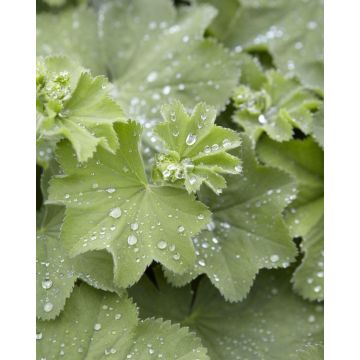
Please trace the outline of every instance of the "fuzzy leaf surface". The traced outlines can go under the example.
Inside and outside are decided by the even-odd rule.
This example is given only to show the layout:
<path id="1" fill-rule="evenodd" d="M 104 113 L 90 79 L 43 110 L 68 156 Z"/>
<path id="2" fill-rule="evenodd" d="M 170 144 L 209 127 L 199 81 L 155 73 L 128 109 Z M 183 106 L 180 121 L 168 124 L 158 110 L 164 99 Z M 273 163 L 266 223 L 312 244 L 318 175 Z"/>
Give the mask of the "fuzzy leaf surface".
<path id="1" fill-rule="evenodd" d="M 124 294 L 120 296 L 93 289 L 87 285 L 83 284 L 76 287 L 63 312 L 58 319 L 50 322 L 38 321 L 37 326 L 37 353 L 38 359 L 52 359 L 87 360 L 112 359 L 123 360 L 131 358 L 141 360 L 149 360 L 159 355 L 166 359 L 174 358 L 190 360 L 208 360 L 205 349 L 201 344 L 200 340 L 185 328 L 180 328 L 178 324 L 173 325 L 168 321 L 156 319 L 139 320 L 136 307 Z"/>
<path id="2" fill-rule="evenodd" d="M 261 271 L 247 299 L 242 302 L 234 304 L 226 302 L 207 279 L 202 279 L 199 284 L 194 296 L 189 286 L 182 288 L 174 288 L 168 285 L 162 277 L 158 274 L 156 278 L 157 288 L 144 277 L 141 282 L 130 290 L 131 295 L 140 307 L 140 317 L 145 318 L 151 316 L 155 316 L 173 320 L 191 328 L 201 339 L 203 344 L 208 348 L 210 358 L 214 360 L 244 359 L 253 360 L 280 360 L 299 359 L 299 353 L 313 347 L 313 355 L 312 360 L 322 360 L 323 328 L 323 306 L 305 301 L 292 291 L 289 281 L 289 274 L 282 270 Z"/>
<path id="3" fill-rule="evenodd" d="M 70 144 L 64 142 L 59 145 L 58 158 L 65 175 L 56 176 L 51 182 L 49 193 L 49 201 L 66 205 L 67 209 L 61 236 L 64 246 L 72 256 L 92 250 L 106 249 L 113 255 L 115 283 L 121 287 L 127 287 L 139 279 L 146 268 L 154 259 L 177 273 L 182 273 L 194 265 L 195 257 L 191 237 L 199 232 L 209 220 L 209 212 L 206 207 L 183 189 L 167 186 L 155 186 L 148 183 L 139 149 L 141 126 L 133 122 L 116 124 L 115 127 L 121 146 L 115 155 L 101 149 L 84 166 L 77 166 Z"/>
<path id="4" fill-rule="evenodd" d="M 296 189 L 294 180 L 285 173 L 275 169 L 259 165 L 256 160 L 248 138 L 243 135 L 243 145 L 239 154 L 243 161 L 243 173 L 241 177 L 228 177 L 228 186 L 219 199 L 209 191 L 202 191 L 199 198 L 210 206 L 213 216 L 206 229 L 193 239 L 197 256 L 195 267 L 189 272 L 184 275 L 175 275 L 167 271 L 168 280 L 180 287 L 202 273 L 207 274 L 214 286 L 218 288 L 225 298 L 231 301 L 238 301 L 243 299 L 249 291 L 256 275 L 261 268 L 287 267 L 296 255 L 296 249 L 281 213 L 284 209 L 296 197 Z"/>
<path id="5" fill-rule="evenodd" d="M 296 271 L 292 280 L 294 284 L 294 288 L 303 296 L 307 299 L 323 301 L 324 287 L 323 281 L 324 273 L 323 245 L 324 239 L 323 219 L 324 215 L 324 190 L 323 186 L 324 166 L 324 155 L 322 150 L 316 142 L 310 138 L 303 140 L 295 140 L 279 144 L 265 137 L 259 143 L 258 148 L 258 152 L 261 159 L 266 163 L 272 166 L 282 169 L 292 175 L 297 179 L 299 190 L 298 198 L 291 205 L 287 210 L 285 215 L 286 221 L 293 236 L 303 238 L 301 245 L 302 250 L 305 254 L 302 263 Z"/>
<path id="6" fill-rule="evenodd" d="M 165 121 L 155 126 L 155 134 L 163 141 L 166 152 L 157 156 L 153 173 L 153 177 L 159 181 L 172 183 L 176 185 L 185 185 L 186 190 L 190 193 L 198 191 L 203 183 L 218 194 L 226 187 L 226 182 L 222 174 L 239 174 L 241 170 L 240 159 L 228 153 L 228 151 L 240 146 L 240 137 L 235 131 L 215 125 L 216 110 L 203 103 L 197 105 L 190 116 L 180 102 L 175 102 L 163 106 L 162 115 Z"/>

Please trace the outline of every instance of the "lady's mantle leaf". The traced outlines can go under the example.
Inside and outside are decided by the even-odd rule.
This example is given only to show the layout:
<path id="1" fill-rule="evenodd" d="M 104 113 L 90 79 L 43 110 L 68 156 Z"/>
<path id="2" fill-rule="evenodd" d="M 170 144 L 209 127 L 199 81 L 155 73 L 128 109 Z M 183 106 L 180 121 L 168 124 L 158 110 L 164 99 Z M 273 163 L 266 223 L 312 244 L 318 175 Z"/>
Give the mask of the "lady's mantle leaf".
<path id="1" fill-rule="evenodd" d="M 210 28 L 211 32 L 226 44 L 237 51 L 246 50 L 268 50 L 273 57 L 275 65 L 284 73 L 295 74 L 305 86 L 313 87 L 322 91 L 323 84 L 323 0 L 263 0 L 259 1 L 249 0 L 239 0 L 236 8 L 234 1 L 210 0 L 209 3 L 217 7 L 220 12 L 214 23 Z M 202 0 L 199 2 L 209 2 L 206 0 Z M 231 9 L 229 12 L 229 4 L 230 2 Z M 226 25 L 218 26 L 225 23 Z"/>
<path id="2" fill-rule="evenodd" d="M 224 106 L 238 80 L 239 74 L 235 58 L 224 48 L 213 39 L 203 39 L 204 30 L 216 14 L 216 10 L 209 6 L 193 6 L 186 9 L 176 10 L 169 0 L 124 0 L 122 1 L 108 1 L 99 5 L 97 23 L 95 14 L 89 9 L 77 8 L 54 15 L 40 15 L 38 23 L 38 50 L 40 54 L 65 54 L 79 59 L 84 66 L 88 66 L 96 73 L 105 74 L 107 70 L 116 88 L 114 94 L 121 105 L 130 117 L 148 125 L 145 135 L 149 142 L 155 141 L 151 128 L 158 120 L 159 104 L 166 102 L 171 98 L 178 99 L 187 107 L 192 108 L 201 100 L 213 105 L 219 110 Z M 57 27 L 51 33 L 47 30 L 50 25 Z"/>
<path id="3" fill-rule="evenodd" d="M 156 319 L 139 320 L 135 306 L 124 294 L 120 296 L 99 291 L 83 284 L 75 289 L 71 297 L 68 301 L 63 312 L 58 319 L 49 322 L 37 321 L 37 354 L 39 359 L 50 359 L 89 360 L 111 359 L 124 360 L 130 359 L 147 360 L 156 358 L 171 359 L 208 360 L 205 349 L 201 344 L 200 339 L 196 337 L 185 328 L 180 328 L 178 324 L 173 325 L 168 321 Z"/>
<path id="4" fill-rule="evenodd" d="M 37 131 L 38 139 L 58 139 L 60 135 L 70 140 L 76 152 L 79 161 L 86 161 L 93 154 L 98 144 L 113 153 L 119 145 L 113 127 L 113 123 L 119 121 L 125 121 L 121 108 L 110 98 L 107 89 L 107 81 L 105 77 L 99 76 L 94 78 L 85 70 L 73 64 L 63 57 L 51 57 L 39 62 L 37 68 L 37 116 L 38 120 Z"/>
<path id="5" fill-rule="evenodd" d="M 59 145 L 58 156 L 60 164 L 66 175 L 57 176 L 51 182 L 49 193 L 49 201 L 66 205 L 66 215 L 61 233 L 62 242 L 72 256 L 98 249 L 106 249 L 113 255 L 115 267 L 114 271 L 115 283 L 119 286 L 126 287 L 138 280 L 148 265 L 155 259 L 176 273 L 182 273 L 193 266 L 195 258 L 191 237 L 199 232 L 209 220 L 210 213 L 205 206 L 184 190 L 167 186 L 153 186 L 148 183 L 139 151 L 139 144 L 142 127 L 134 122 L 116 124 L 115 129 L 119 138 L 120 147 L 116 154 L 112 154 L 102 149 L 98 150 L 92 159 L 82 166 L 78 164 L 68 143 L 64 142 Z"/>
<path id="6" fill-rule="evenodd" d="M 312 349 L 313 360 L 322 360 L 323 326 L 323 309 L 321 305 L 306 302 L 293 292 L 289 283 L 289 275 L 283 270 L 261 272 L 258 277 L 247 299 L 240 303 L 232 304 L 225 301 L 207 279 L 201 280 L 194 296 L 190 286 L 177 289 L 169 286 L 159 274 L 156 279 L 158 288 L 144 277 L 141 282 L 130 289 L 130 293 L 140 307 L 140 317 L 145 318 L 151 316 L 155 316 L 173 320 L 189 327 L 201 338 L 203 344 L 207 347 L 211 359 L 216 360 L 244 359 L 253 360 L 284 360 L 301 359 L 300 354 Z"/>
<path id="7" fill-rule="evenodd" d="M 39 225 L 37 232 L 36 248 L 37 258 L 36 264 L 37 282 L 37 317 L 45 320 L 54 319 L 64 307 L 66 298 L 70 296 L 75 282 L 77 278 L 81 278 L 93 286 L 105 290 L 114 291 L 113 280 L 113 266 L 111 256 L 107 253 L 103 251 L 94 251 L 70 259 L 59 240 L 60 232 L 60 228 L 62 223 L 64 212 L 62 207 L 54 206 L 48 206 L 43 209 L 38 218 Z"/>
<path id="8" fill-rule="evenodd" d="M 243 78 L 250 82 L 240 86 L 236 89 L 233 99 L 238 110 L 234 115 L 234 121 L 245 129 L 245 131 L 255 143 L 260 136 L 264 131 L 273 139 L 279 141 L 290 140 L 293 135 L 293 128 L 300 128 L 305 134 L 309 134 L 313 129 L 313 116 L 312 111 L 318 109 L 321 103 L 312 92 L 304 88 L 297 80 L 286 78 L 278 72 L 273 70 L 268 71 L 265 75 L 265 80 L 261 85 L 259 90 L 259 75 L 253 71 L 251 74 L 246 74 L 246 70 L 250 68 L 244 66 L 245 73 Z"/>
<path id="9" fill-rule="evenodd" d="M 279 168 L 293 175 L 297 180 L 299 189 L 299 193 L 298 197 L 292 205 L 288 209 L 285 216 L 291 232 L 294 237 L 303 237 L 301 247 L 305 254 L 302 263 L 296 271 L 293 278 L 294 287 L 301 295 L 310 300 L 323 300 L 323 279 L 324 275 L 323 250 L 324 235 L 323 224 L 324 210 L 323 187 L 324 165 L 323 152 L 319 146 L 310 138 L 303 141 L 295 140 L 280 144 L 265 137 L 259 141 L 257 150 L 262 160 L 268 164 Z"/>
<path id="10" fill-rule="evenodd" d="M 216 110 L 203 103 L 198 104 L 190 117 L 180 102 L 174 102 L 162 107 L 162 115 L 165 121 L 155 126 L 155 132 L 164 143 L 167 153 L 158 155 L 153 172 L 154 179 L 161 182 L 169 182 L 178 185 L 184 185 L 189 193 L 198 191 L 203 182 L 217 194 L 221 194 L 222 189 L 226 187 L 226 180 L 219 174 L 237 174 L 241 172 L 240 159 L 226 152 L 240 145 L 240 137 L 235 131 L 214 125 Z"/>
<path id="11" fill-rule="evenodd" d="M 182 285 L 202 273 L 206 273 L 212 282 L 228 300 L 238 301 L 244 298 L 248 292 L 258 271 L 262 268 L 287 267 L 296 255 L 296 250 L 281 214 L 283 210 L 296 196 L 295 182 L 291 177 L 280 171 L 259 165 L 256 160 L 248 138 L 244 136 L 241 157 L 243 161 L 243 175 L 239 177 L 228 177 L 228 186 L 221 197 L 217 198 L 209 191 L 200 193 L 200 197 L 205 203 L 209 204 L 213 213 L 213 220 L 207 225 L 207 230 L 200 233 L 193 241 L 196 248 L 197 259 L 194 269 L 183 276 L 174 275 L 168 271 L 167 275 L 175 285 Z"/>

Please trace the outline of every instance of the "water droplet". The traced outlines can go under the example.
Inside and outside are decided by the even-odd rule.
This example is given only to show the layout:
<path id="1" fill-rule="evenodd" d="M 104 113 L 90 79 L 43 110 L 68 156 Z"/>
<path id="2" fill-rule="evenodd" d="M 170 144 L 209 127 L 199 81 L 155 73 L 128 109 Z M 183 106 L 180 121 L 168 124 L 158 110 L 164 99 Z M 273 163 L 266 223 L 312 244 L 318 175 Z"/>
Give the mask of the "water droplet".
<path id="1" fill-rule="evenodd" d="M 52 280 L 48 279 L 44 279 L 46 280 L 42 281 L 42 288 L 45 289 L 49 289 L 51 288 L 53 284 Z"/>
<path id="2" fill-rule="evenodd" d="M 189 37 L 190 36 L 187 35 L 183 36 L 182 40 L 185 44 L 186 43 L 189 41 Z"/>
<path id="3" fill-rule="evenodd" d="M 207 224 L 207 228 L 210 232 L 211 231 L 215 230 L 216 226 L 214 222 L 212 221 L 211 221 Z"/>
<path id="4" fill-rule="evenodd" d="M 130 226 L 130 228 L 134 231 L 138 230 L 139 226 L 138 223 L 134 222 L 136 223 L 132 223 Z"/>
<path id="5" fill-rule="evenodd" d="M 119 320 L 122 316 L 122 315 L 118 313 L 118 314 L 115 315 L 115 320 Z"/>
<path id="6" fill-rule="evenodd" d="M 314 292 L 319 293 L 321 291 L 322 287 L 319 285 L 314 287 Z"/>
<path id="7" fill-rule="evenodd" d="M 204 149 L 204 153 L 209 154 L 211 152 L 211 148 L 209 146 L 205 146 Z"/>
<path id="8" fill-rule="evenodd" d="M 180 259 L 180 255 L 181 254 L 177 253 L 173 255 L 173 259 L 177 261 L 178 260 Z"/>
<path id="9" fill-rule="evenodd" d="M 198 261 L 198 264 L 203 267 L 206 265 L 205 261 L 201 259 L 201 260 Z"/>
<path id="10" fill-rule="evenodd" d="M 220 150 L 219 149 L 219 145 L 218 144 L 214 144 L 211 146 L 211 150 L 214 151 Z"/>
<path id="11" fill-rule="evenodd" d="M 169 86 L 165 86 L 162 91 L 164 95 L 169 95 L 171 91 L 171 87 Z"/>
<path id="12" fill-rule="evenodd" d="M 197 180 L 196 177 L 193 176 L 189 178 L 189 181 L 190 185 L 194 185 L 195 184 Z"/>
<path id="13" fill-rule="evenodd" d="M 120 217 L 122 213 L 121 209 L 119 207 L 115 207 L 117 208 L 112 209 L 109 214 L 112 217 L 116 219 Z"/>
<path id="14" fill-rule="evenodd" d="M 186 144 L 190 146 L 194 144 L 195 144 L 196 140 L 197 140 L 197 136 L 193 134 L 190 133 L 190 135 L 189 133 L 186 139 Z"/>
<path id="15" fill-rule="evenodd" d="M 312 323 L 315 322 L 316 319 L 314 315 L 310 315 L 308 318 L 308 322 Z"/>
<path id="16" fill-rule="evenodd" d="M 153 82 L 157 79 L 158 75 L 157 72 L 150 72 L 147 77 L 146 80 L 149 82 Z"/>
<path id="17" fill-rule="evenodd" d="M 127 241 L 130 246 L 132 246 L 136 244 L 137 242 L 137 237 L 135 235 L 131 234 L 130 236 L 129 234 Z"/>
<path id="18" fill-rule="evenodd" d="M 101 328 L 102 327 L 100 323 L 96 323 L 94 326 L 94 330 L 99 331 Z"/>
<path id="19" fill-rule="evenodd" d="M 36 333 L 36 340 L 41 340 L 43 336 L 42 332 L 38 332 L 40 333 Z"/>
<path id="20" fill-rule="evenodd" d="M 258 121 L 259 123 L 263 125 L 267 123 L 267 121 L 266 117 L 262 114 L 260 116 L 259 114 Z"/>
<path id="21" fill-rule="evenodd" d="M 164 178 L 168 178 L 171 174 L 171 172 L 167 169 L 163 171 L 162 174 Z"/>
<path id="22" fill-rule="evenodd" d="M 167 243 L 164 241 L 160 241 L 157 243 L 157 247 L 162 250 L 166 248 L 167 247 Z"/>
<path id="23" fill-rule="evenodd" d="M 226 148 L 231 146 L 231 143 L 229 139 L 224 139 L 223 142 L 223 147 Z"/>
<path id="24" fill-rule="evenodd" d="M 65 194 L 64 198 L 67 199 L 69 199 L 70 198 L 70 194 Z"/>
<path id="25" fill-rule="evenodd" d="M 273 255 L 271 255 L 270 259 L 272 263 L 279 261 L 279 256 L 275 254 Z"/>
<path id="26" fill-rule="evenodd" d="M 109 193 L 110 193 L 110 194 L 115 192 L 117 190 L 114 188 L 109 188 L 105 190 Z"/>
<path id="27" fill-rule="evenodd" d="M 180 233 L 184 232 L 185 229 L 184 226 L 180 225 L 180 227 L 179 225 L 177 229 L 178 233 Z"/>
<path id="28" fill-rule="evenodd" d="M 205 121 L 207 119 L 207 115 L 205 114 L 201 114 L 201 120 Z"/>
<path id="29" fill-rule="evenodd" d="M 197 216 L 198 220 L 202 220 L 206 217 L 202 214 L 200 214 Z"/>
<path id="30" fill-rule="evenodd" d="M 242 171 L 242 166 L 241 165 L 237 165 L 236 167 L 235 165 L 235 170 L 237 173 L 241 173 Z"/>
<path id="31" fill-rule="evenodd" d="M 53 308 L 53 304 L 49 302 L 48 302 L 46 303 L 45 303 L 44 307 L 44 311 L 47 312 L 51 312 Z"/>

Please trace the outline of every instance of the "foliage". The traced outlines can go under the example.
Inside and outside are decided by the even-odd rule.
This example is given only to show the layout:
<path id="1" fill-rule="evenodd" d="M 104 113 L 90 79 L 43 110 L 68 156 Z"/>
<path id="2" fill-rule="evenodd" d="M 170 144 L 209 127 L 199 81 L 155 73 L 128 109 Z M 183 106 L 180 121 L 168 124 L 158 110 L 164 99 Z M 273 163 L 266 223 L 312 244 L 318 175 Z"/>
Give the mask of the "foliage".
<path id="1" fill-rule="evenodd" d="M 41 170 L 37 190 L 42 200 L 37 213 L 36 262 L 37 288 L 37 359 L 88 359 L 293 360 L 323 358 L 324 240 L 323 134 L 324 120 L 322 78 L 322 0 L 194 0 L 187 3 L 165 0 L 124 0 L 60 1 L 44 0 L 37 13 L 36 126 L 37 164 Z"/>

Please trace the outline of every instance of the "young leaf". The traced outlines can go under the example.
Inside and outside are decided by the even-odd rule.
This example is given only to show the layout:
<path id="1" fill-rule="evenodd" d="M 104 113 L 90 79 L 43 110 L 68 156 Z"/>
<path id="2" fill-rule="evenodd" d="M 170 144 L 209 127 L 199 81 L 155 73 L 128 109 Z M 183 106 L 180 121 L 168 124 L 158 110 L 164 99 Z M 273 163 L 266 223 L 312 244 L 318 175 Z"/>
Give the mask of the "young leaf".
<path id="1" fill-rule="evenodd" d="M 176 289 L 167 285 L 163 278 L 157 274 L 156 281 L 157 287 L 144 277 L 141 282 L 130 289 L 130 293 L 140 307 L 140 317 L 145 318 L 151 316 L 155 316 L 173 320 L 191 328 L 201 338 L 202 342 L 208 349 L 210 358 L 214 360 L 245 359 L 251 360 L 268 359 L 284 360 L 299 359 L 298 354 L 312 347 L 318 349 L 317 354 L 313 359 L 322 360 L 323 328 L 323 306 L 305 301 L 293 292 L 289 283 L 289 277 L 284 270 L 278 271 L 271 270 L 260 273 L 248 298 L 242 302 L 234 304 L 226 303 L 207 279 L 201 280 L 194 296 L 190 286 Z"/>
<path id="2" fill-rule="evenodd" d="M 176 273 L 182 273 L 194 265 L 195 257 L 191 237 L 199 232 L 209 220 L 210 213 L 205 206 L 184 190 L 168 186 L 157 186 L 148 184 L 139 150 L 139 144 L 141 133 L 141 126 L 132 121 L 128 123 L 117 123 L 115 127 L 121 146 L 115 155 L 101 149 L 85 165 L 79 166 L 68 143 L 64 142 L 59 145 L 58 158 L 65 175 L 56 176 L 51 182 L 49 193 L 49 201 L 66 205 L 66 215 L 61 233 L 62 242 L 72 256 L 98 249 L 106 249 L 113 255 L 115 283 L 121 287 L 127 287 L 139 279 L 147 266 L 155 259 Z"/>
<path id="3" fill-rule="evenodd" d="M 324 232 L 323 227 L 324 205 L 324 191 L 323 186 L 324 166 L 323 152 L 319 146 L 310 138 L 302 141 L 296 140 L 280 144 L 263 137 L 259 143 L 257 148 L 260 158 L 269 165 L 277 167 L 289 173 L 297 179 L 299 190 L 298 198 L 291 205 L 286 212 L 285 217 L 291 232 L 294 237 L 303 237 L 301 248 L 305 254 L 302 263 L 295 273 L 293 279 L 294 287 L 305 299 L 323 301 L 323 278 L 324 274 L 323 265 L 323 250 Z"/>
<path id="4" fill-rule="evenodd" d="M 209 191 L 201 191 L 200 198 L 209 205 L 213 213 L 213 219 L 207 226 L 207 230 L 202 232 L 192 240 L 196 249 L 197 260 L 194 268 L 186 274 L 181 276 L 167 272 L 167 276 L 173 284 L 181 286 L 202 273 L 207 274 L 211 281 L 220 291 L 227 300 L 234 301 L 240 301 L 247 295 L 256 275 L 261 268 L 287 267 L 296 255 L 296 248 L 290 236 L 281 214 L 284 209 L 296 196 L 295 182 L 290 176 L 278 170 L 259 165 L 256 160 L 248 138 L 244 135 L 241 156 L 243 163 L 243 175 L 239 177 L 228 177 L 228 187 L 218 199 Z"/>
<path id="5" fill-rule="evenodd" d="M 168 0 L 129 0 L 121 2 L 111 1 L 99 5 L 98 38 L 95 34 L 92 38 L 86 32 L 88 28 L 91 35 L 96 24 L 95 16 L 90 9 L 75 8 L 57 15 L 40 15 L 38 43 L 38 49 L 40 53 L 65 54 L 80 59 L 82 64 L 89 67 L 96 73 L 105 73 L 107 68 L 115 87 L 114 95 L 129 117 L 148 125 L 145 136 L 151 145 L 156 139 L 150 129 L 156 124 L 161 104 L 175 98 L 180 100 L 186 107 L 193 108 L 199 101 L 204 101 L 215 106 L 217 110 L 223 108 L 238 80 L 239 74 L 235 57 L 213 39 L 203 39 L 204 30 L 216 14 L 216 10 L 209 6 L 192 6 L 187 9 L 176 10 Z M 48 32 L 49 23 L 62 24 L 55 30 Z M 97 62 L 93 60 L 93 48 L 96 53 Z M 102 60 L 102 67 L 97 63 Z"/>
<path id="6" fill-rule="evenodd" d="M 216 194 L 220 194 L 226 186 L 226 180 L 219 174 L 237 174 L 241 172 L 240 159 L 228 153 L 228 151 L 240 146 L 240 137 L 235 131 L 214 125 L 217 110 L 202 103 L 197 104 L 190 117 L 180 102 L 174 102 L 163 106 L 162 111 L 164 122 L 159 124 L 155 127 L 155 134 L 164 142 L 164 147 L 168 151 L 157 156 L 153 172 L 153 177 L 156 181 L 172 183 L 176 185 L 185 185 L 186 190 L 190 193 L 198 191 L 203 183 L 209 186 Z"/>
<path id="7" fill-rule="evenodd" d="M 82 284 L 76 288 L 67 303 L 64 311 L 58 319 L 50 322 L 38 321 L 37 326 L 37 354 L 39 359 L 56 359 L 60 358 L 73 360 L 94 359 L 116 359 L 120 360 L 133 359 L 149 360 L 155 357 L 167 359 L 209 360 L 206 350 L 201 344 L 200 339 L 196 337 L 185 328 L 180 328 L 178 324 L 173 325 L 168 321 L 156 319 L 139 320 L 135 306 L 124 294 L 120 296 L 99 291 Z"/>
<path id="8" fill-rule="evenodd" d="M 45 320 L 54 319 L 64 307 L 66 299 L 70 296 L 74 285 L 77 278 L 81 278 L 93 286 L 105 290 L 115 291 L 113 284 L 113 266 L 111 256 L 105 252 L 95 251 L 70 259 L 59 240 L 60 232 L 60 228 L 62 223 L 64 212 L 62 207 L 54 206 L 46 206 L 39 215 L 38 220 L 39 226 L 37 231 L 36 248 L 37 257 L 36 262 L 37 284 L 37 317 Z"/>
<path id="9" fill-rule="evenodd" d="M 249 75 L 245 73 L 250 84 L 240 86 L 236 89 L 233 98 L 235 105 L 238 109 L 235 113 L 233 118 L 235 122 L 244 128 L 246 132 L 255 143 L 260 136 L 264 131 L 273 139 L 279 141 L 290 140 L 293 135 L 293 128 L 299 128 L 306 134 L 311 133 L 313 126 L 313 111 L 319 108 L 321 103 L 312 92 L 304 88 L 297 80 L 285 77 L 277 71 L 271 70 L 266 73 L 266 81 L 264 81 L 259 89 L 253 89 L 251 84 L 253 80 L 258 87 L 257 74 L 252 73 Z"/>
<path id="10" fill-rule="evenodd" d="M 39 61 L 37 69 L 37 115 L 38 119 L 37 134 L 40 140 L 44 138 L 50 140 L 64 137 L 70 140 L 76 152 L 78 160 L 82 162 L 90 158 L 98 145 L 102 146 L 109 151 L 114 152 L 119 145 L 113 127 L 113 123 L 119 121 L 125 121 L 121 108 L 110 98 L 107 89 L 107 81 L 105 77 L 99 76 L 94 78 L 82 68 L 78 67 L 65 58 L 61 57 L 50 57 Z"/>

